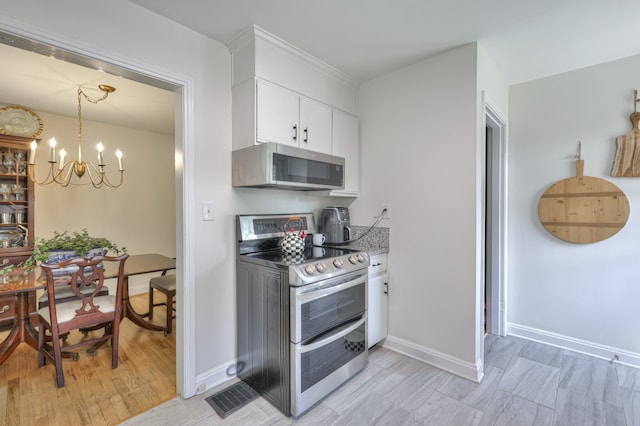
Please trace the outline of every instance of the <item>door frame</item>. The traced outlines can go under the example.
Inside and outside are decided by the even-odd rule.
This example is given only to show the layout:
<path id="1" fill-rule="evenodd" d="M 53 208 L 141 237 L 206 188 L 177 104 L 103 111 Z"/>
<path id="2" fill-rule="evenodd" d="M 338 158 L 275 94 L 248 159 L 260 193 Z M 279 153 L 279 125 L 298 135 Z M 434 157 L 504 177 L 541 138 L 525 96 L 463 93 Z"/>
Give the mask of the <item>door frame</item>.
<path id="1" fill-rule="evenodd" d="M 488 252 L 491 264 L 491 281 L 487 286 L 483 278 L 482 300 L 484 304 L 484 292 L 486 287 L 487 297 L 490 301 L 487 313 L 487 333 L 503 336 L 506 334 L 506 301 L 507 287 L 506 283 L 507 267 L 507 167 L 507 129 L 506 123 L 498 112 L 487 100 L 483 98 L 483 122 L 482 131 L 485 151 L 490 147 L 492 170 L 485 169 L 484 178 L 491 174 L 491 192 L 494 196 L 490 206 L 484 205 L 483 212 L 491 211 L 489 226 L 491 236 L 485 235 L 485 243 L 488 237 L 491 242 L 489 250 L 485 249 L 485 260 Z M 483 274 L 487 273 L 483 263 Z M 490 140 L 487 140 L 487 133 L 490 133 Z M 491 131 L 487 132 L 488 127 Z"/>
<path id="2" fill-rule="evenodd" d="M 187 398 L 196 394 L 195 311 L 195 219 L 195 160 L 194 113 L 193 109 L 194 95 L 194 83 L 190 77 L 170 73 L 157 67 L 92 46 L 91 49 L 77 41 L 14 21 L 10 21 L 0 15 L 0 32 L 16 40 L 11 46 L 33 51 L 40 47 L 59 59 L 93 69 L 108 69 L 110 73 L 143 83 L 173 91 L 175 92 L 175 133 L 176 235 L 176 251 L 177 261 L 176 276 L 177 294 L 176 337 L 176 390 L 182 397 Z"/>

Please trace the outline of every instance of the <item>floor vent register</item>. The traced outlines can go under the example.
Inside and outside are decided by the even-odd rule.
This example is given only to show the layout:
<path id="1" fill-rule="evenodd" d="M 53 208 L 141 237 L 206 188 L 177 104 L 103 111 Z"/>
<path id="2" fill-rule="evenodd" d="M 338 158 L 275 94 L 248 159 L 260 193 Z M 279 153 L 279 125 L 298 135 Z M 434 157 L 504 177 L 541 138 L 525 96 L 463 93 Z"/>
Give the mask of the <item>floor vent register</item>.
<path id="1" fill-rule="evenodd" d="M 208 397 L 205 399 L 221 418 L 225 418 L 238 410 L 250 402 L 258 396 L 258 393 L 245 383 L 240 381 L 213 395 Z"/>

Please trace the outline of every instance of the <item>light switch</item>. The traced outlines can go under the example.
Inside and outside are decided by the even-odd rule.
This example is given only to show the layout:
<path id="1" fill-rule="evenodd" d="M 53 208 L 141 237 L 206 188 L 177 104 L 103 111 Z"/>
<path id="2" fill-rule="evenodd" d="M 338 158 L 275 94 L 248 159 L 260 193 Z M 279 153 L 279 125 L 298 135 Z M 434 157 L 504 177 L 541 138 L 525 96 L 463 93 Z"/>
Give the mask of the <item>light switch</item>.
<path id="1" fill-rule="evenodd" d="M 214 217 L 214 205 L 213 201 L 204 201 L 203 204 L 202 210 L 203 218 L 204 221 L 211 221 L 215 220 Z"/>

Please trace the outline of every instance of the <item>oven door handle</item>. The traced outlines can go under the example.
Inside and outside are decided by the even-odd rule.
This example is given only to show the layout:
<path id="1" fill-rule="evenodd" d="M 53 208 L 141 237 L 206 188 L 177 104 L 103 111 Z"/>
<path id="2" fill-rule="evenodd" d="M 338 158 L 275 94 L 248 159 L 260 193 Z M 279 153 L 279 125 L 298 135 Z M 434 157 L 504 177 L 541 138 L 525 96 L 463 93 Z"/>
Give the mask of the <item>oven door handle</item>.
<path id="1" fill-rule="evenodd" d="M 366 322 L 366 312 L 357 322 L 351 325 L 345 325 L 348 327 L 344 329 L 338 328 L 335 333 L 321 340 L 312 343 L 307 345 L 300 344 L 296 346 L 296 352 L 301 353 L 299 354 L 305 353 L 326 345 L 345 336 L 358 328 Z M 365 338 L 366 341 L 366 335 Z"/>
<path id="2" fill-rule="evenodd" d="M 366 275 L 361 275 L 356 279 L 349 281 L 345 283 L 330 287 L 322 290 L 314 291 L 310 291 L 297 295 L 296 296 L 297 303 L 300 304 L 308 303 L 327 296 L 359 285 L 366 284 Z"/>

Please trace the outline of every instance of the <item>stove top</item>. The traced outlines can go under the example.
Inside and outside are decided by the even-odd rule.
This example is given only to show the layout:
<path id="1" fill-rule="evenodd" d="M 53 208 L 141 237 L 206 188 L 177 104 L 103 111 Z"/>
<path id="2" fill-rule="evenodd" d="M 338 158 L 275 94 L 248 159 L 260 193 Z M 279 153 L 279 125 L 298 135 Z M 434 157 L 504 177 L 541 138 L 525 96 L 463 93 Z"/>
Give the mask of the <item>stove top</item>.
<path id="1" fill-rule="evenodd" d="M 237 215 L 238 255 L 238 261 L 255 263 L 266 267 L 284 269 L 288 271 L 290 285 L 299 286 L 358 271 L 366 270 L 370 263 L 368 254 L 361 251 L 336 247 L 312 246 L 310 234 L 316 233 L 314 217 L 312 213 L 305 213 L 292 215 L 285 214 L 267 215 Z M 287 254 L 281 250 L 280 244 L 286 232 L 293 230 L 297 232 L 303 231 L 307 234 L 305 250 L 296 254 Z"/>
<path id="2" fill-rule="evenodd" d="M 289 274 L 289 284 L 295 286 L 304 285 L 358 271 L 366 273 L 370 262 L 368 254 L 361 251 L 327 247 L 319 247 L 307 246 L 304 251 L 298 254 L 288 254 L 279 249 L 240 255 L 239 260 L 247 262 L 255 263 L 272 268 L 287 269 Z"/>
<path id="3" fill-rule="evenodd" d="M 252 258 L 259 259 L 276 264 L 285 265 L 298 265 L 310 262 L 319 261 L 355 253 L 359 251 L 355 250 L 327 247 L 319 247 L 307 246 L 302 252 L 295 254 L 288 254 L 279 249 L 248 254 L 244 255 Z"/>

